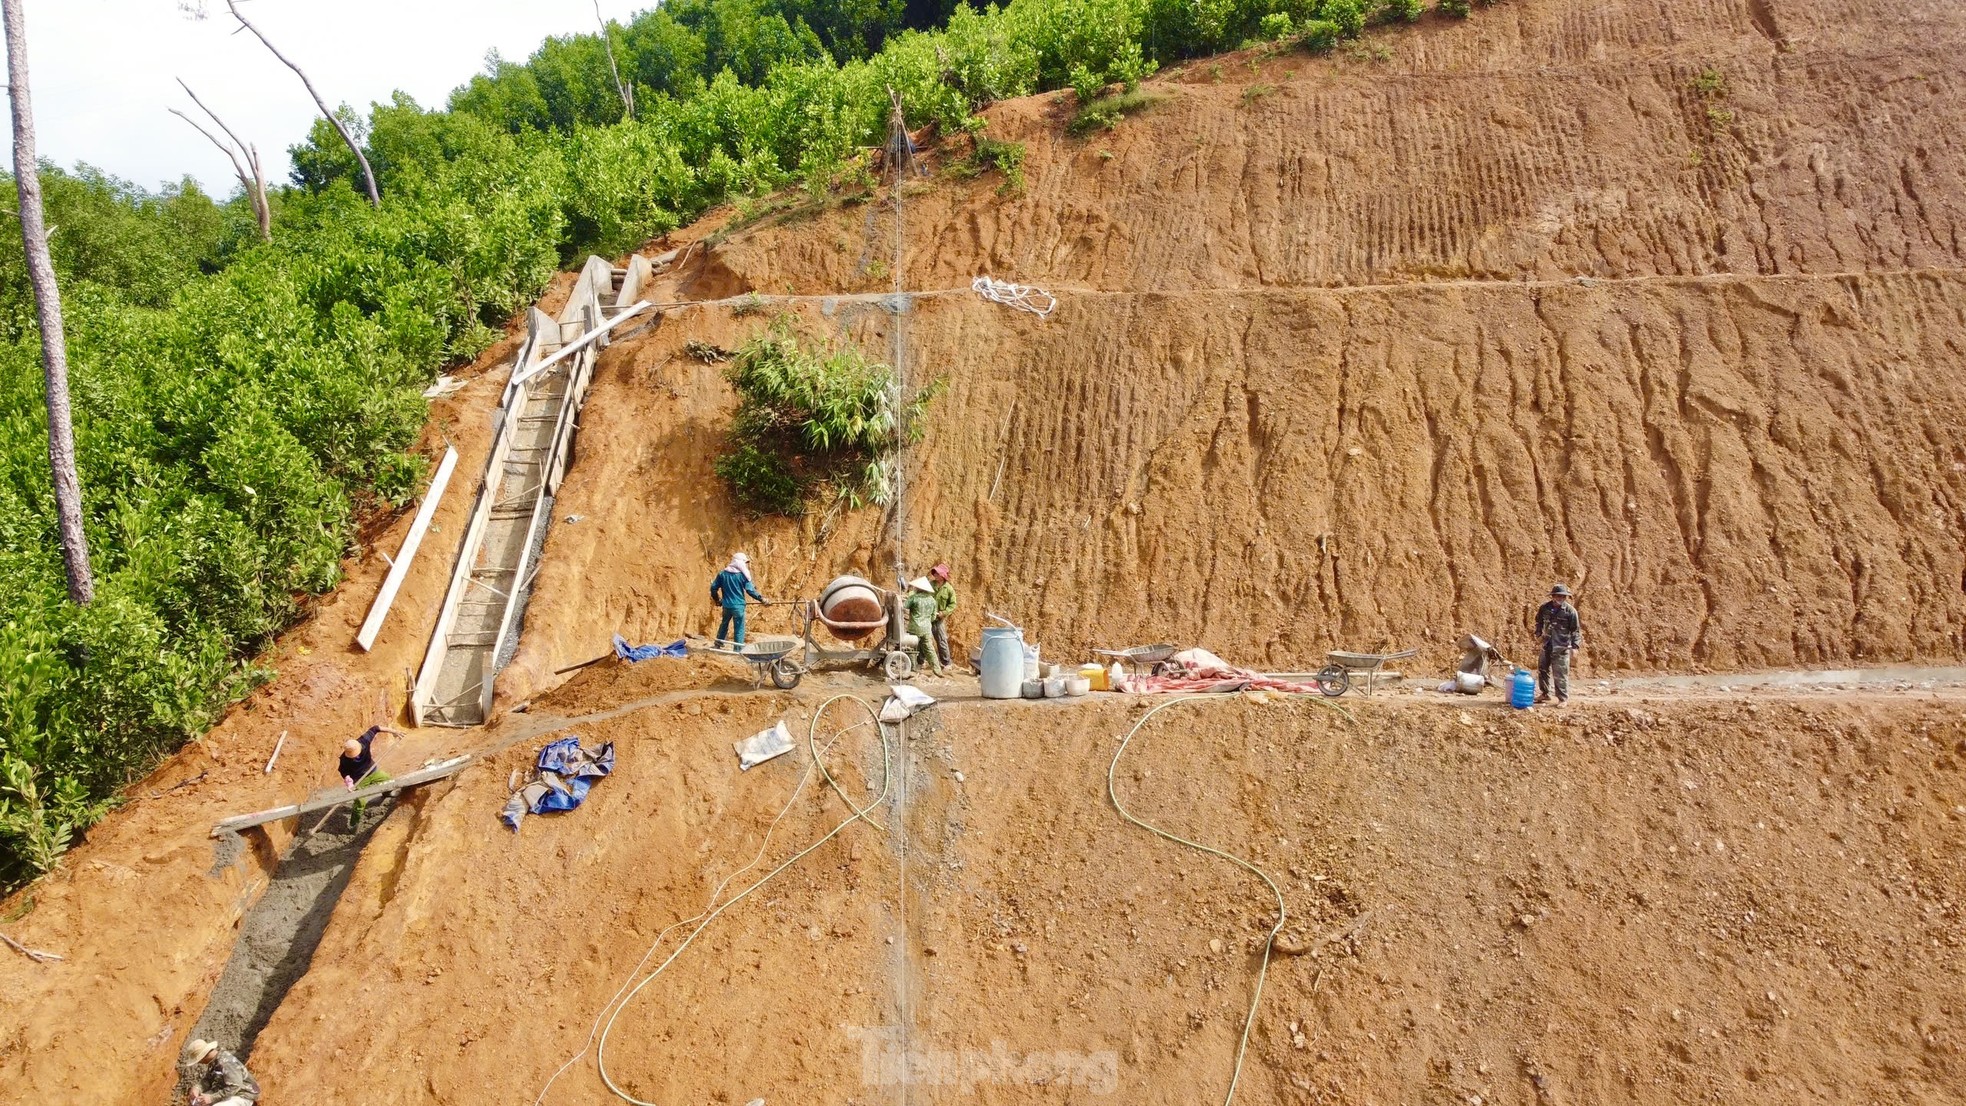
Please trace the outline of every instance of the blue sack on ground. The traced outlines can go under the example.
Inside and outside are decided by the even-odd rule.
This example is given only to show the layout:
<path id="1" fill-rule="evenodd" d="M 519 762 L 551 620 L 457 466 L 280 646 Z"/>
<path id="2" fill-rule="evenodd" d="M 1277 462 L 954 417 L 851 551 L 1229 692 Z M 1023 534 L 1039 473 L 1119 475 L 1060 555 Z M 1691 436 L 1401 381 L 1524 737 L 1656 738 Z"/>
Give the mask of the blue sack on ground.
<path id="1" fill-rule="evenodd" d="M 612 636 L 613 645 L 616 656 L 631 663 L 661 657 L 683 658 L 687 656 L 687 645 L 685 639 L 679 639 L 667 645 L 631 645 L 618 633 Z"/>
<path id="2" fill-rule="evenodd" d="M 604 743 L 591 753 L 583 748 L 578 737 L 568 737 L 550 743 L 541 750 L 537 758 L 535 778 L 513 794 L 499 817 L 516 832 L 524 815 L 569 811 L 578 807 L 588 794 L 593 782 L 610 774 L 614 764 L 613 742 Z"/>

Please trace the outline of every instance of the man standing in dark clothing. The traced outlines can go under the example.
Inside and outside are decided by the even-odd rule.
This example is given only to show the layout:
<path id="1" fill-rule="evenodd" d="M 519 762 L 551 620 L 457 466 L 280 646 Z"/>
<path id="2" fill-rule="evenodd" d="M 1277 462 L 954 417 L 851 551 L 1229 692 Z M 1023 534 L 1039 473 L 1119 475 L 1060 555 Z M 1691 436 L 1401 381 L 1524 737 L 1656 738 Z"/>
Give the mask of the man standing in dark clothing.
<path id="1" fill-rule="evenodd" d="M 372 746 L 379 735 L 384 732 L 401 738 L 402 733 L 386 727 L 372 726 L 359 737 L 346 742 L 338 763 L 338 771 L 346 788 L 351 791 L 390 781 L 390 777 L 378 768 L 373 755 Z M 360 822 L 366 807 L 366 800 L 355 800 L 351 806 L 350 822 L 351 828 Z"/>
<path id="2" fill-rule="evenodd" d="M 1547 702 L 1553 692 L 1559 705 L 1567 702 L 1569 691 L 1568 679 L 1571 653 L 1582 646 L 1580 617 L 1570 600 L 1571 592 L 1563 583 L 1552 587 L 1551 598 L 1538 609 L 1535 619 L 1534 632 L 1541 644 L 1538 669 L 1538 703 Z"/>

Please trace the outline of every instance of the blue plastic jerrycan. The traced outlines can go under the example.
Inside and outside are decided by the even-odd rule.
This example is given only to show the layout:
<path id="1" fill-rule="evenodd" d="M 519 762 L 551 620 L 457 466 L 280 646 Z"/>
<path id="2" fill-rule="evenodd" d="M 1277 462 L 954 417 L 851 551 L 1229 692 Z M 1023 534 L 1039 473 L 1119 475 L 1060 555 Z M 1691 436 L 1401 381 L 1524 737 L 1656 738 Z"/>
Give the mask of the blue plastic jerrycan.
<path id="1" fill-rule="evenodd" d="M 1512 708 L 1519 709 L 1528 709 L 1533 705 L 1535 693 L 1535 679 L 1531 672 L 1525 668 L 1518 667 L 1513 671 L 1510 682 L 1509 702 Z"/>

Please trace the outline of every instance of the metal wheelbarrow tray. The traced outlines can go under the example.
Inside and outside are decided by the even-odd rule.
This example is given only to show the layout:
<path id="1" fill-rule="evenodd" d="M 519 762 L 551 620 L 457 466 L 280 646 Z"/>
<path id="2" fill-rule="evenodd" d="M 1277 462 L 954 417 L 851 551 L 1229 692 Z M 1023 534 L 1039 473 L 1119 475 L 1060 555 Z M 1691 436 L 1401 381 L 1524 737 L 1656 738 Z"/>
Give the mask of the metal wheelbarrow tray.
<path id="1" fill-rule="evenodd" d="M 1327 652 L 1327 666 L 1315 675 L 1321 691 L 1327 698 L 1342 695 L 1351 685 L 1355 672 L 1363 675 L 1363 693 L 1369 695 L 1380 681 L 1398 675 L 1386 672 L 1385 667 L 1388 663 L 1406 660 L 1417 656 L 1418 648 L 1412 648 L 1397 652 L 1384 654 L 1360 653 L 1336 650 Z"/>

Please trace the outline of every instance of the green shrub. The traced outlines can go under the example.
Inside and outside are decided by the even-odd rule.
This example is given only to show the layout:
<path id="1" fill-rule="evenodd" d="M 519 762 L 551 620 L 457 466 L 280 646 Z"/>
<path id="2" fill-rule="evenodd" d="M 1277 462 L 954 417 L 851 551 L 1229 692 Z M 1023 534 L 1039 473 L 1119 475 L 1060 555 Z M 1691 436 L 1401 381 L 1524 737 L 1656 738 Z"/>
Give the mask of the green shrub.
<path id="1" fill-rule="evenodd" d="M 1382 16 L 1387 23 L 1396 21 L 1410 23 L 1417 21 L 1424 12 L 1424 0 L 1387 0 L 1381 11 Z"/>
<path id="2" fill-rule="evenodd" d="M 743 444 L 718 459 L 714 465 L 716 474 L 728 484 L 737 502 L 758 512 L 798 517 L 804 514 L 808 497 L 808 485 L 780 455 L 751 444 Z"/>
<path id="3" fill-rule="evenodd" d="M 1468 18 L 1471 14 L 1471 0 L 1439 0 L 1438 8 L 1442 13 L 1459 18 Z"/>
<path id="4" fill-rule="evenodd" d="M 1353 38 L 1359 35 L 1364 28 L 1368 11 L 1367 0 L 1326 0 L 1322 7 L 1321 17 L 1338 26 L 1340 38 Z"/>
<path id="5" fill-rule="evenodd" d="M 1272 41 L 1279 41 L 1290 37 L 1295 30 L 1295 22 L 1289 13 L 1275 12 L 1263 17 L 1260 23 L 1261 34 L 1264 39 Z"/>
<path id="6" fill-rule="evenodd" d="M 1083 135 L 1098 130 L 1115 128 L 1123 117 L 1140 111 L 1158 101 L 1159 97 L 1137 90 L 1100 96 L 1084 104 L 1068 125 L 1068 131 L 1075 135 Z"/>
<path id="7" fill-rule="evenodd" d="M 1024 143 L 994 140 L 978 135 L 973 138 L 974 148 L 966 164 L 968 170 L 974 172 L 993 170 L 999 171 L 1005 180 L 999 192 L 1005 194 L 1017 194 L 1023 191 L 1026 183 L 1023 166 L 1027 151 Z"/>
<path id="8" fill-rule="evenodd" d="M 1343 36 L 1342 29 L 1335 23 L 1322 19 L 1315 19 L 1303 23 L 1299 29 L 1298 43 L 1309 52 L 1319 54 L 1328 52 L 1334 49 Z"/>
<path id="9" fill-rule="evenodd" d="M 892 490 L 891 467 L 894 452 L 902 443 L 920 439 L 926 408 L 940 390 L 939 383 L 924 390 L 904 408 L 896 401 L 894 372 L 886 365 L 869 361 L 852 346 L 826 352 L 807 349 L 783 324 L 750 340 L 739 351 L 725 372 L 740 400 L 729 434 L 731 449 L 716 464 L 738 502 L 756 511 L 800 516 L 818 488 L 830 484 L 836 496 L 852 506 L 887 502 Z"/>

